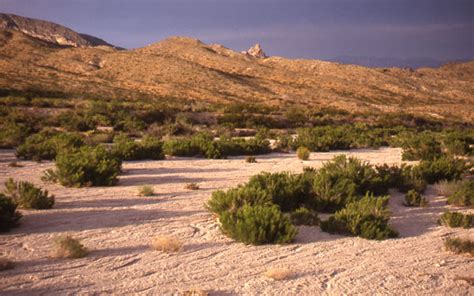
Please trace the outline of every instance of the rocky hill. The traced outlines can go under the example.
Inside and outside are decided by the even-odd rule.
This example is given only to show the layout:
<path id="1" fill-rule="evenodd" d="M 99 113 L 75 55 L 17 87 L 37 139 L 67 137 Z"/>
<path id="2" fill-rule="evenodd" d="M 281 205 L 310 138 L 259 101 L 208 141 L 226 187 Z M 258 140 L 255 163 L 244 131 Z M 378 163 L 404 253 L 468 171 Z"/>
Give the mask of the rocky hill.
<path id="1" fill-rule="evenodd" d="M 283 106 L 333 106 L 352 111 L 391 112 L 399 111 L 428 114 L 437 117 L 454 117 L 474 121 L 474 62 L 446 65 L 437 69 L 425 68 L 416 70 L 392 68 L 369 68 L 312 60 L 293 60 L 280 57 L 266 57 L 260 45 L 245 53 L 240 53 L 216 44 L 208 45 L 194 39 L 182 37 L 172 37 L 146 47 L 130 50 L 119 50 L 107 46 L 91 47 L 91 43 L 85 37 L 61 26 L 36 20 L 27 26 L 14 18 L 4 16 L 0 36 L 0 88 L 5 90 L 53 92 L 75 97 L 132 98 L 170 98 L 201 101 L 211 103 L 246 102 Z M 4 19 L 13 19 L 17 27 Z"/>

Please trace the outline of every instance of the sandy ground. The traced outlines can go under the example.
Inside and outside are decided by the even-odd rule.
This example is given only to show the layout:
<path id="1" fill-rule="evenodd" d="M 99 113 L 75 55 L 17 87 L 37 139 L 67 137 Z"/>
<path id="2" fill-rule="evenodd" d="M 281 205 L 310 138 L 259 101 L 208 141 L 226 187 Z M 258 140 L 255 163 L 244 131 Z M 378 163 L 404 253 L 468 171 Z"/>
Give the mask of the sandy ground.
<path id="1" fill-rule="evenodd" d="M 243 294 L 250 295 L 339 295 L 343 294 L 392 295 L 474 295 L 474 287 L 457 277 L 474 277 L 474 258 L 452 254 L 443 250 L 443 239 L 452 234 L 474 238 L 474 230 L 452 229 L 436 225 L 436 221 L 441 212 L 447 208 L 444 198 L 437 195 L 432 187 L 426 192 L 430 203 L 427 208 L 407 208 L 402 206 L 403 195 L 393 191 L 390 203 L 393 225 L 401 234 L 400 238 L 380 242 L 323 233 L 318 227 L 300 227 L 296 242 L 288 245 L 247 246 L 228 239 L 221 233 L 213 216 L 203 206 L 214 190 L 233 187 L 260 172 L 301 171 L 304 166 L 318 166 L 340 152 L 312 153 L 310 161 L 299 161 L 294 154 L 274 154 L 257 157 L 258 164 L 246 164 L 243 157 L 221 160 L 177 158 L 171 160 L 126 162 L 118 186 L 111 187 L 74 189 L 43 183 L 40 178 L 44 170 L 53 167 L 52 163 L 21 162 L 23 168 L 11 168 L 6 165 L 14 160 L 13 151 L 0 151 L 0 184 L 8 177 L 34 182 L 47 189 L 56 196 L 55 209 L 42 211 L 22 211 L 24 216 L 20 227 L 0 237 L 0 254 L 17 262 L 16 269 L 0 272 L 0 295 L 80 295 L 116 294 L 172 295 L 195 287 L 219 295 Z M 87 258 L 73 260 L 49 258 L 52 238 L 63 233 L 71 234 L 80 239 L 92 251 Z M 401 163 L 400 149 L 360 150 L 347 153 L 374 163 Z M 177 235 L 184 243 L 184 249 L 175 255 L 154 251 L 148 246 L 155 235 Z M 290 267 L 295 275 L 288 280 L 276 281 L 261 275 L 271 267 Z M 137 195 L 139 186 L 147 184 L 153 186 L 157 195 L 153 197 L 141 197 Z M 195 191 L 183 189 L 186 183 L 197 182 L 202 189 Z"/>

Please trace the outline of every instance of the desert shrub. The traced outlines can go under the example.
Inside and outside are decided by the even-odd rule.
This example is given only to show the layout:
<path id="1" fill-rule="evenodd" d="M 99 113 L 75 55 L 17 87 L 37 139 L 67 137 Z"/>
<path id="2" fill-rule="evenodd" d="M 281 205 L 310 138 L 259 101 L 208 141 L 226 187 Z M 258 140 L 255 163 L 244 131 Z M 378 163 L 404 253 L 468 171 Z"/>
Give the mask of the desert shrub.
<path id="1" fill-rule="evenodd" d="M 70 187 L 93 186 L 109 186 L 114 185 L 117 181 L 117 177 L 121 170 L 121 161 L 117 158 L 103 146 L 92 147 L 84 146 L 79 149 L 71 150 L 67 150 L 59 154 L 56 159 L 56 170 L 48 172 L 55 180 L 64 186 Z"/>
<path id="2" fill-rule="evenodd" d="M 342 209 L 337 212 L 327 220 L 320 223 L 322 230 L 331 233 L 352 234 L 363 238 L 380 240 L 395 237 L 399 234 L 388 225 L 389 217 L 389 212 L 387 208 L 389 197 L 375 197 L 367 194 L 366 196 L 357 201 L 352 202 L 348 204 Z"/>
<path id="3" fill-rule="evenodd" d="M 234 213 L 230 212 L 223 212 L 220 217 L 221 227 L 224 233 L 236 240 L 244 243 L 257 245 L 271 243 L 281 244 L 291 242 L 297 234 L 297 230 L 291 223 L 288 217 L 285 217 L 277 206 L 264 206 L 258 205 L 254 206 L 244 205 Z"/>
<path id="4" fill-rule="evenodd" d="M 227 191 L 217 191 L 213 192 L 211 198 L 207 204 L 207 208 L 218 215 L 225 213 L 225 212 L 234 213 L 239 209 L 245 205 L 252 206 L 257 205 L 268 206 L 272 205 L 272 198 L 270 194 L 266 191 L 264 189 L 247 186 L 239 186 L 239 187 L 230 189 Z"/>
<path id="5" fill-rule="evenodd" d="M 402 175 L 401 182 L 398 186 L 398 189 L 402 192 L 406 193 L 411 190 L 414 190 L 419 193 L 423 193 L 427 187 L 427 183 L 419 167 L 408 166 L 404 166 L 402 169 Z"/>
<path id="6" fill-rule="evenodd" d="M 6 196 L 2 193 L 0 193 L 0 232 L 6 232 L 10 230 L 10 229 L 19 225 L 19 221 L 22 215 L 17 211 L 17 206 L 14 201 Z"/>
<path id="7" fill-rule="evenodd" d="M 110 143 L 112 142 L 114 138 L 114 134 L 113 133 L 103 132 L 96 132 L 88 134 L 84 141 L 87 145 L 96 146 L 100 144 Z"/>
<path id="8" fill-rule="evenodd" d="M 422 176 L 429 184 L 433 184 L 439 181 L 444 180 L 450 181 L 453 180 L 459 180 L 464 172 L 467 170 L 466 165 L 464 161 L 460 159 L 456 159 L 451 157 L 446 156 L 442 156 L 429 161 L 422 161 L 419 165 L 414 168 L 419 170 Z"/>
<path id="9" fill-rule="evenodd" d="M 474 179 L 468 179 L 454 183 L 455 188 L 451 194 L 447 198 L 447 203 L 459 206 L 465 206 L 474 207 Z"/>
<path id="10" fill-rule="evenodd" d="M 308 148 L 302 146 L 298 148 L 296 152 L 299 159 L 304 160 L 308 160 L 310 156 L 310 152 Z"/>
<path id="11" fill-rule="evenodd" d="M 405 196 L 405 201 L 404 205 L 408 207 L 423 207 L 427 205 L 429 203 L 428 202 L 420 193 L 415 190 L 412 189 L 407 192 Z"/>
<path id="12" fill-rule="evenodd" d="M 465 130 L 451 130 L 444 133 L 443 145 L 447 152 L 452 155 L 470 155 L 473 151 L 470 145 L 474 144 L 474 134 L 472 131 L 468 132 Z"/>
<path id="13" fill-rule="evenodd" d="M 154 138 L 147 136 L 143 138 L 141 142 L 137 142 L 123 134 L 114 138 L 114 144 L 112 148 L 112 153 L 120 159 L 125 160 L 139 160 L 148 159 L 159 160 L 164 158 L 161 141 L 157 140 Z"/>
<path id="14" fill-rule="evenodd" d="M 165 154 L 173 156 L 183 156 L 192 157 L 196 156 L 200 154 L 200 150 L 198 146 L 194 145 L 194 143 L 190 140 L 192 139 L 172 139 L 174 140 L 169 140 L 164 142 L 163 149 L 165 153 Z"/>
<path id="15" fill-rule="evenodd" d="M 403 182 L 403 173 L 406 166 L 404 164 L 400 167 L 396 165 L 392 165 L 382 164 L 384 165 L 379 165 L 375 166 L 375 169 L 378 175 L 381 179 L 383 184 L 389 188 L 399 188 Z"/>
<path id="16" fill-rule="evenodd" d="M 303 146 L 308 148 L 312 151 L 323 151 L 321 152 L 332 150 L 345 150 L 350 149 L 352 142 L 347 133 L 348 129 L 346 127 L 338 126 L 327 126 L 323 127 L 306 128 L 298 130 L 298 134 L 296 138 L 292 141 L 292 148 L 295 149 L 298 147 Z"/>
<path id="17" fill-rule="evenodd" d="M 435 135 L 429 132 L 423 132 L 425 133 L 411 134 L 407 134 L 403 141 L 402 148 L 403 148 L 402 157 L 403 160 L 432 160 L 438 157 L 441 153 L 441 144 L 436 140 Z"/>
<path id="18" fill-rule="evenodd" d="M 308 203 L 311 198 L 311 183 L 302 173 L 301 175 L 286 173 L 275 173 L 273 174 L 265 172 L 254 176 L 248 182 L 247 186 L 261 189 L 269 193 L 272 198 L 274 204 L 278 205 L 283 212 L 288 212 Z"/>
<path id="19" fill-rule="evenodd" d="M 48 191 L 46 190 L 42 190 L 31 183 L 26 181 L 15 182 L 11 177 L 5 183 L 6 190 L 6 194 L 21 208 L 28 209 L 49 209 L 53 207 L 55 201 L 54 196 L 49 196 Z"/>
<path id="20" fill-rule="evenodd" d="M 84 131 L 95 130 L 96 124 L 91 117 L 78 114 L 78 113 L 67 111 L 69 112 L 64 112 L 58 115 L 58 119 L 60 126 L 70 131 L 78 131 L 82 132 Z"/>
<path id="21" fill-rule="evenodd" d="M 151 196 L 155 195 L 155 193 L 153 187 L 146 185 L 139 188 L 139 195 L 142 196 Z"/>
<path id="22" fill-rule="evenodd" d="M 255 157 L 253 156 L 247 156 L 245 159 L 246 162 L 249 163 L 255 163 L 257 162 Z"/>
<path id="23" fill-rule="evenodd" d="M 314 194 L 316 208 L 321 211 L 326 212 L 333 212 L 342 208 L 348 203 L 356 199 L 356 189 L 357 185 L 349 178 L 345 176 L 332 174 L 326 170 L 321 170 L 315 176 L 312 189 Z"/>
<path id="24" fill-rule="evenodd" d="M 53 247 L 52 256 L 58 258 L 82 258 L 88 255 L 88 251 L 78 240 L 66 235 L 62 235 L 55 238 L 53 243 Z"/>
<path id="25" fill-rule="evenodd" d="M 474 256 L 474 241 L 468 239 L 454 238 L 448 238 L 444 241 L 444 245 L 447 251 L 449 251 L 453 252 L 457 254 L 467 254 L 471 256 Z"/>
<path id="26" fill-rule="evenodd" d="M 198 184 L 194 183 L 189 183 L 185 185 L 185 189 L 192 190 L 199 190 L 200 188 L 200 186 Z"/>
<path id="27" fill-rule="evenodd" d="M 181 250 L 183 246 L 183 242 L 176 237 L 172 236 L 158 236 L 153 239 L 151 244 L 153 249 L 159 251 L 171 253 L 172 252 L 177 252 Z"/>
<path id="28" fill-rule="evenodd" d="M 318 215 L 317 213 L 309 209 L 302 207 L 301 207 L 292 212 L 291 211 L 290 218 L 291 222 L 295 225 L 311 225 L 309 226 L 317 225 L 319 224 L 319 220 Z"/>
<path id="29" fill-rule="evenodd" d="M 3 271 L 13 269 L 15 265 L 12 261 L 5 258 L 0 258 L 0 271 Z"/>
<path id="30" fill-rule="evenodd" d="M 53 160 L 60 151 L 81 147 L 85 143 L 78 134 L 70 133 L 60 133 L 47 130 L 28 137 L 25 142 L 18 147 L 16 151 L 17 158 L 30 159 L 37 161 L 44 160 Z"/>
<path id="31" fill-rule="evenodd" d="M 0 148 L 13 148 L 18 146 L 32 133 L 32 128 L 28 125 L 24 123 L 18 123 L 9 121 L 4 123 L 5 124 L 0 125 Z"/>
<path id="32" fill-rule="evenodd" d="M 471 228 L 473 224 L 474 220 L 474 215 L 467 214 L 465 215 L 461 213 L 457 212 L 455 212 L 445 211 L 441 216 L 439 220 L 440 224 L 446 226 L 452 227 L 456 227 Z"/>

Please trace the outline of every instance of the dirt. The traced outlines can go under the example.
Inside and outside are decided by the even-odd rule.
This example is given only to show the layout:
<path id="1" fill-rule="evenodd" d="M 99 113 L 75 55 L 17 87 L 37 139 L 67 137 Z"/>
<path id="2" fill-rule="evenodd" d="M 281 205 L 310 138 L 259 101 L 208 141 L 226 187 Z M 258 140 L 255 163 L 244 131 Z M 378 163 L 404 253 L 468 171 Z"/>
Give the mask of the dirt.
<path id="1" fill-rule="evenodd" d="M 431 186 L 425 194 L 430 204 L 424 208 L 407 208 L 402 205 L 403 194 L 393 191 L 390 206 L 392 213 L 391 223 L 400 233 L 400 238 L 381 241 L 373 241 L 324 233 L 317 227 L 300 226 L 295 243 L 284 245 L 249 246 L 233 241 L 222 234 L 215 219 L 204 206 L 213 191 L 233 187 L 261 171 L 276 172 L 284 171 L 301 172 L 304 166 L 320 167 L 322 163 L 343 152 L 312 153 L 309 161 L 301 161 L 293 154 L 272 154 L 258 157 L 255 164 L 246 163 L 244 157 L 216 160 L 181 158 L 159 161 L 143 161 L 125 162 L 118 186 L 93 188 L 66 188 L 53 184 L 46 184 L 40 180 L 43 171 L 53 167 L 53 163 L 18 162 L 24 167 L 12 168 L 7 165 L 15 160 L 13 151 L 1 150 L 0 155 L 0 185 L 9 177 L 36 183 L 56 196 L 56 206 L 50 210 L 21 210 L 23 216 L 21 226 L 6 234 L 0 235 L 0 255 L 16 262 L 15 269 L 1 272 L 0 295 L 82 295 L 113 294 L 170 295 L 193 289 L 205 290 L 214 295 L 338 295 L 345 294 L 388 295 L 474 295 L 474 288 L 467 279 L 474 277 L 474 258 L 453 254 L 443 250 L 443 239 L 453 234 L 474 239 L 474 230 L 452 229 L 437 225 L 438 216 L 447 208 L 444 197 L 438 196 Z M 70 234 L 81 240 L 90 251 L 89 256 L 81 259 L 50 259 L 52 239 L 61 234 Z M 384 148 L 377 150 L 357 150 L 346 153 L 371 162 L 395 164 L 401 163 L 401 149 Z M 177 253 L 165 253 L 152 250 L 150 240 L 159 235 L 174 235 L 184 242 L 183 249 Z M 291 269 L 294 275 L 287 279 L 278 281 L 263 275 L 269 269 Z M 152 185 L 157 195 L 149 197 L 138 196 L 138 188 L 143 185 Z M 187 183 L 198 183 L 200 190 L 185 190 Z"/>

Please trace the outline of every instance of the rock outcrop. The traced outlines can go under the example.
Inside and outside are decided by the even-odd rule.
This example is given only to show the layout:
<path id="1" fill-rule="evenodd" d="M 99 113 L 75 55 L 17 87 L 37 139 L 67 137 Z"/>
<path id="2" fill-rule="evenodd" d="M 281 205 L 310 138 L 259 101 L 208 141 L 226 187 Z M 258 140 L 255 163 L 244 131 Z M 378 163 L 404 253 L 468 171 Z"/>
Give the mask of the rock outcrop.
<path id="1" fill-rule="evenodd" d="M 268 57 L 267 56 L 261 47 L 259 43 L 256 44 L 248 50 L 247 51 L 243 51 L 242 53 L 252 57 L 260 59 L 264 59 Z"/>
<path id="2" fill-rule="evenodd" d="M 92 36 L 78 33 L 68 28 L 51 22 L 35 19 L 23 17 L 11 14 L 6 14 L 0 13 L 0 30 L 14 30 L 19 31 L 31 37 L 54 44 L 63 46 L 80 47 L 88 47 L 105 46 L 114 47 L 114 46 L 99 38 Z"/>

